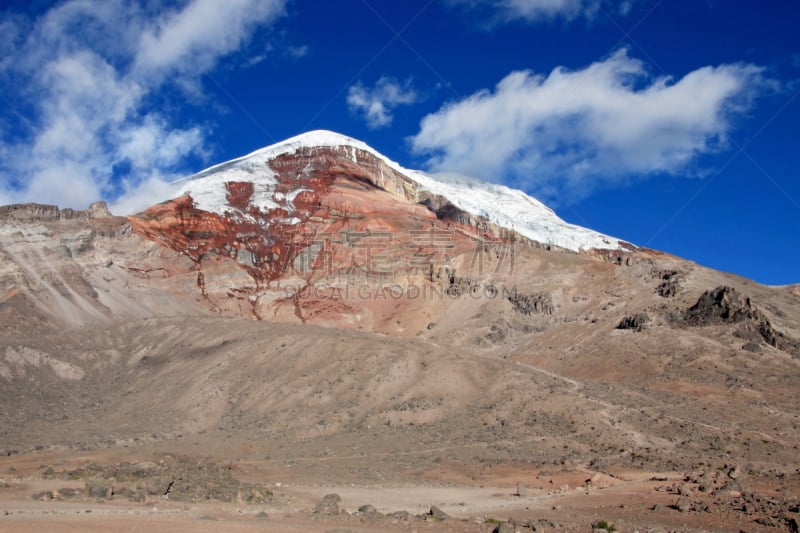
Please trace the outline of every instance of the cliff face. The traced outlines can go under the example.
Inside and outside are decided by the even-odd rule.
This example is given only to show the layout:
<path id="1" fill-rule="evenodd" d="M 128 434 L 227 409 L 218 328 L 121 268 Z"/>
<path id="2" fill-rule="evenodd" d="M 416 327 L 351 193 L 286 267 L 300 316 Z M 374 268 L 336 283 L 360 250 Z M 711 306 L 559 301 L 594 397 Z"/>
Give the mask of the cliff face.
<path id="1" fill-rule="evenodd" d="M 14 205 L 0 208 L 0 335 L 9 338 L 22 331 L 56 332 L 72 326 L 80 326 L 150 317 L 162 312 L 173 313 L 181 312 L 202 313 L 204 309 L 196 304 L 194 290 L 186 291 L 178 276 L 166 279 L 165 272 L 177 273 L 187 269 L 182 256 L 134 234 L 130 225 L 124 217 L 112 217 L 103 203 L 96 203 L 86 210 L 78 211 L 34 204 Z"/>
<path id="2" fill-rule="evenodd" d="M 236 301 L 249 304 L 254 317 L 289 314 L 304 321 L 321 315 L 335 323 L 361 313 L 370 304 L 338 301 L 332 304 L 331 294 L 363 281 L 406 284 L 413 280 L 432 280 L 467 255 L 491 255 L 518 236 L 454 209 L 433 211 L 426 203 L 420 203 L 413 182 L 371 154 L 351 147 L 318 147 L 279 156 L 244 178 L 237 174 L 208 183 L 190 184 L 186 195 L 154 206 L 129 220 L 136 234 L 164 245 L 192 260 L 198 286 L 223 311 Z M 231 268 L 244 270 L 252 280 L 245 286 L 230 287 L 222 276 L 210 277 L 206 269 L 223 261 Z M 271 186 L 265 193 L 264 182 Z M 298 294 L 305 291 L 302 301 Z"/>
<path id="3" fill-rule="evenodd" d="M 0 206 L 0 221 L 41 222 L 50 221 L 80 219 L 87 219 L 108 217 L 113 216 L 108 209 L 106 202 L 100 201 L 92 204 L 85 210 L 74 210 L 69 208 L 59 209 L 57 206 L 32 203 L 22 204 L 14 204 L 6 206 Z"/>
<path id="4" fill-rule="evenodd" d="M 196 260 L 208 253 L 226 256 L 237 260 L 259 281 L 275 280 L 285 276 L 299 256 L 313 243 L 326 245 L 325 252 L 335 257 L 343 252 L 336 245 L 348 235 L 362 240 L 369 235 L 380 233 L 388 248 L 390 244 L 395 254 L 400 249 L 414 246 L 422 232 L 445 233 L 454 246 L 486 239 L 508 240 L 512 233 L 457 209 L 441 198 L 432 203 L 428 194 L 422 202 L 413 182 L 369 153 L 346 147 L 305 148 L 294 154 L 279 157 L 269 162 L 269 167 L 251 175 L 251 181 L 221 177 L 216 183 L 203 185 L 219 188 L 223 203 L 210 207 L 195 197 L 208 192 L 207 188 L 198 194 L 190 189 L 186 196 L 157 205 L 130 219 L 136 231 L 150 239 L 164 243 Z M 261 182 L 275 179 L 265 194 Z M 335 268 L 353 267 L 335 262 Z M 394 265 L 401 269 L 408 267 L 401 262 Z M 371 268 L 367 265 L 360 265 L 368 272 Z"/>

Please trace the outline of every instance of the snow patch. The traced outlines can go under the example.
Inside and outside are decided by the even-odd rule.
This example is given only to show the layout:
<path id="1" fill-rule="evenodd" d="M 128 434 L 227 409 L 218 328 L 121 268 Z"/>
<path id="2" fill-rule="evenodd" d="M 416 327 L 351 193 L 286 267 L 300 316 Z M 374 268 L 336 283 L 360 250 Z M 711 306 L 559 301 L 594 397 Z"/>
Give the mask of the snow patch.
<path id="1" fill-rule="evenodd" d="M 275 172 L 270 168 L 268 159 L 261 161 L 256 158 L 242 161 L 238 164 L 228 164 L 218 165 L 221 169 L 213 172 L 205 171 L 188 178 L 173 182 L 176 188 L 175 197 L 190 195 L 196 208 L 221 215 L 228 213 L 234 214 L 239 210 L 230 206 L 227 199 L 227 189 L 224 183 L 231 182 L 251 182 L 255 186 L 249 204 L 267 214 L 269 210 L 282 207 L 274 198 L 275 189 L 278 183 Z"/>
<path id="2" fill-rule="evenodd" d="M 621 241 L 586 228 L 568 223 L 556 215 L 552 209 L 521 191 L 501 185 L 477 181 L 467 177 L 451 174 L 430 175 L 417 171 L 410 171 L 409 177 L 421 185 L 423 189 L 446 198 L 455 206 L 468 213 L 484 217 L 497 226 L 510 229 L 534 241 L 575 251 L 595 249 L 619 249 L 625 247 Z"/>

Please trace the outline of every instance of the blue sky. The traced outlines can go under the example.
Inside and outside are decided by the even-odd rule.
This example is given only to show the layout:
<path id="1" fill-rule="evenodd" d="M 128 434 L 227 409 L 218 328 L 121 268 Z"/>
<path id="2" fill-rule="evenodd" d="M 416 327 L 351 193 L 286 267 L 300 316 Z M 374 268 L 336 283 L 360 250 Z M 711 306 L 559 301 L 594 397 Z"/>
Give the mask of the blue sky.
<path id="1" fill-rule="evenodd" d="M 800 8 L 797 1 L 647 0 L 421 0 L 417 1 L 201 0 L 124 2 L 117 0 L 11 1 L 0 9 L 0 203 L 35 201 L 80 208 L 102 197 L 118 212 L 132 211 L 162 198 L 168 181 L 311 129 L 331 129 L 362 140 L 406 167 L 457 172 L 520 188 L 553 206 L 563 219 L 768 284 L 800 283 L 800 140 L 800 38 L 796 29 Z"/>

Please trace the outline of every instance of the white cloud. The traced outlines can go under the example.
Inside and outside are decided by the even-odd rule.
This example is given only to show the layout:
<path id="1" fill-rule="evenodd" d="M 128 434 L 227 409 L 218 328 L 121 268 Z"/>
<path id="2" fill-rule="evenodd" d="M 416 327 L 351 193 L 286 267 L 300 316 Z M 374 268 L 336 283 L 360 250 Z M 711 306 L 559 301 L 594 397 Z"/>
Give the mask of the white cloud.
<path id="1" fill-rule="evenodd" d="M 176 189 L 170 182 L 180 177 L 179 175 L 164 175 L 156 173 L 140 179 L 133 182 L 124 179 L 121 184 L 123 192 L 118 198 L 109 204 L 109 208 L 113 214 L 126 213 L 135 213 L 140 212 L 153 204 L 155 199 L 162 200 L 174 196 Z"/>
<path id="2" fill-rule="evenodd" d="M 570 201 L 589 194 L 597 187 L 615 185 L 656 173 L 674 174 L 686 171 L 698 155 L 716 151 L 724 146 L 736 111 L 742 111 L 765 85 L 761 68 L 747 64 L 733 64 L 700 68 L 677 80 L 666 77 L 650 77 L 643 63 L 628 56 L 625 49 L 575 72 L 559 67 L 546 76 L 527 71 L 513 72 L 500 81 L 493 91 L 483 90 L 425 117 L 418 134 L 412 138 L 413 150 L 429 156 L 428 165 L 432 170 L 453 171 L 514 184 L 549 200 Z"/>
<path id="3" fill-rule="evenodd" d="M 154 115 L 148 115 L 138 124 L 125 129 L 118 137 L 117 150 L 120 158 L 129 161 L 133 169 L 144 172 L 153 167 L 158 168 L 171 168 L 178 164 L 185 155 L 200 150 L 204 139 L 203 131 L 197 127 L 183 130 L 170 128 L 161 117 Z"/>
<path id="4" fill-rule="evenodd" d="M 375 129 L 390 125 L 393 119 L 393 112 L 399 105 L 409 105 L 417 102 L 419 97 L 409 81 L 402 83 L 392 78 L 381 77 L 373 88 L 366 88 L 360 83 L 349 88 L 347 100 L 350 111 L 363 115 L 369 127 Z"/>
<path id="5" fill-rule="evenodd" d="M 214 66 L 219 57 L 238 49 L 256 26 L 269 23 L 284 14 L 285 0 L 193 0 L 182 9 L 160 17 L 158 21 L 143 31 L 137 52 L 135 70 L 150 73 L 174 72 L 200 74 Z"/>
<path id="6" fill-rule="evenodd" d="M 187 0 L 181 9 L 165 13 L 147 9 L 152 5 L 115 0 L 66 0 L 32 20 L 14 14 L 0 15 L 0 26 L 8 37 L 1 46 L 5 56 L 0 61 L 0 89 L 14 112 L 0 124 L 0 201 L 35 201 L 79 208 L 104 197 L 119 209 L 140 208 L 164 197 L 155 196 L 167 190 L 165 180 L 175 177 L 189 157 L 203 157 L 207 128 L 194 124 L 181 124 L 153 101 L 168 102 L 175 90 L 198 91 L 200 75 L 215 67 L 222 57 L 240 49 L 257 29 L 273 22 L 283 14 L 285 0 Z"/>
<path id="7" fill-rule="evenodd" d="M 509 18 L 522 18 L 530 20 L 535 20 L 541 18 L 552 18 L 559 16 L 569 19 L 575 18 L 582 13 L 588 13 L 592 12 L 596 9 L 595 2 L 591 1 L 577 0 L 503 0 L 496 3 L 497 7 Z"/>
<path id="8" fill-rule="evenodd" d="M 589 19 L 593 18 L 602 10 L 624 16 L 630 11 L 634 0 L 628 0 L 620 2 L 613 2 L 606 0 L 447 0 L 450 4 L 465 6 L 469 8 L 493 12 L 492 22 L 507 22 L 513 20 L 523 20 L 531 22 L 561 18 L 568 21 L 582 17 Z"/>

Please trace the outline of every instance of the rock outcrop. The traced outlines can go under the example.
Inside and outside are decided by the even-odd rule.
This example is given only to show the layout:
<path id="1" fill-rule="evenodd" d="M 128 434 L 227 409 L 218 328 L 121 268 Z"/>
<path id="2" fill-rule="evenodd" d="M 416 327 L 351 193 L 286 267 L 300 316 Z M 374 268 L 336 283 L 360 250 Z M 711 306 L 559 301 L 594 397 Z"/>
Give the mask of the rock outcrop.
<path id="1" fill-rule="evenodd" d="M 507 298 L 512 305 L 515 311 L 524 315 L 540 314 L 544 314 L 548 315 L 553 313 L 554 309 L 551 296 L 547 293 L 524 294 L 514 290 Z"/>
<path id="2" fill-rule="evenodd" d="M 681 281 L 682 275 L 679 271 L 673 270 L 662 272 L 661 277 L 662 282 L 661 282 L 656 289 L 656 293 L 663 298 L 672 298 L 677 295 L 681 287 L 680 283 Z"/>
<path id="3" fill-rule="evenodd" d="M 624 330 L 630 330 L 641 331 L 645 329 L 650 322 L 650 318 L 648 314 L 644 312 L 641 312 L 634 315 L 624 317 L 617 326 L 617 329 Z"/>
<path id="4" fill-rule="evenodd" d="M 686 311 L 683 318 L 684 322 L 690 326 L 704 326 L 724 324 L 738 324 L 736 335 L 748 341 L 762 341 L 769 345 L 796 355 L 800 355 L 800 342 L 786 337 L 783 333 L 776 331 L 766 316 L 753 305 L 750 298 L 730 286 L 719 286 L 712 290 L 704 292 L 695 304 Z"/>
<path id="5" fill-rule="evenodd" d="M 759 322 L 767 320 L 762 313 L 752 305 L 750 298 L 731 287 L 725 286 L 720 286 L 712 290 L 704 292 L 693 306 L 686 311 L 685 319 L 689 325 L 697 326 L 710 325 L 724 323 L 737 323 L 750 320 Z"/>
<path id="6" fill-rule="evenodd" d="M 91 204 L 87 210 L 76 210 L 68 208 L 60 209 L 56 206 L 33 203 L 15 204 L 4 206 L 0 206 L 0 221 L 39 222 L 78 219 L 91 219 L 108 217 L 112 216 L 105 201 L 100 201 Z"/>

